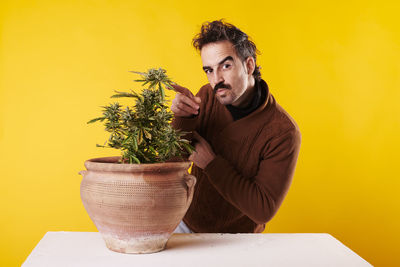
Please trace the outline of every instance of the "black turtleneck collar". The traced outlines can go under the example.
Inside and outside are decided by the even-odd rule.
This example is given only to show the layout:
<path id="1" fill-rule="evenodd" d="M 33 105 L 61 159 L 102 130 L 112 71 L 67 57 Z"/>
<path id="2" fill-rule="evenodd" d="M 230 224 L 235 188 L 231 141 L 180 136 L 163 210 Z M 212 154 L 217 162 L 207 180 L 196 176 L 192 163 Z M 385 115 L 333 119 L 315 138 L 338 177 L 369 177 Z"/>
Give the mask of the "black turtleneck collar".
<path id="1" fill-rule="evenodd" d="M 266 91 L 261 85 L 261 81 L 256 80 L 255 81 L 255 86 L 256 90 L 252 100 L 248 106 L 243 108 L 239 108 L 231 105 L 226 105 L 226 107 L 230 112 L 232 116 L 234 121 L 238 120 L 248 115 L 257 109 L 265 100 L 267 94 L 268 86 L 265 82 L 266 87 Z"/>

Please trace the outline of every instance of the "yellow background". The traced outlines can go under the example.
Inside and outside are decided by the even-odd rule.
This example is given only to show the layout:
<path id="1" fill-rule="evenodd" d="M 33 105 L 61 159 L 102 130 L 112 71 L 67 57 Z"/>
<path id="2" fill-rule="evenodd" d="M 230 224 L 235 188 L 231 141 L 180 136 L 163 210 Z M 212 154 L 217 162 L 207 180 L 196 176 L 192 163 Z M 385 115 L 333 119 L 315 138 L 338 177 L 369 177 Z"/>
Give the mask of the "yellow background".
<path id="1" fill-rule="evenodd" d="M 329 233 L 372 264 L 378 266 L 399 266 L 400 208 L 398 195 L 400 182 L 398 169 L 400 148 L 400 5 L 393 1 L 291 1 L 199 1 L 195 2 L 165 1 L 1 1 L 0 157 L 1 171 L 0 202 L 0 266 L 19 266 L 47 231 L 97 231 L 81 204 L 79 189 L 81 178 L 78 174 L 87 158 L 120 154 L 117 150 L 96 148 L 94 144 L 104 142 L 108 136 L 101 124 L 86 125 L 87 121 L 101 114 L 101 106 L 110 103 L 113 90 L 126 90 L 137 87 L 132 81 L 135 77 L 129 70 L 145 71 L 149 68 L 163 66 L 174 80 L 196 92 L 207 80 L 201 68 L 200 56 L 191 46 L 191 40 L 204 21 L 225 18 L 251 36 L 262 53 L 259 57 L 262 73 L 276 99 L 296 120 L 302 132 L 302 145 L 293 184 L 281 209 L 267 226 L 267 232 L 292 233 Z"/>

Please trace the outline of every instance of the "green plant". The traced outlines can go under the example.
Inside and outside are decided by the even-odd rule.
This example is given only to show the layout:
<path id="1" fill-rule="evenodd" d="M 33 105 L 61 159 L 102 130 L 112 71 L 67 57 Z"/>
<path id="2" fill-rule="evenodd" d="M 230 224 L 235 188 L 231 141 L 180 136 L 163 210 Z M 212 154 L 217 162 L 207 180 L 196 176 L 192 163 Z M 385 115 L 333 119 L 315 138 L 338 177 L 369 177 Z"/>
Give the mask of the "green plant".
<path id="1" fill-rule="evenodd" d="M 168 78 L 164 69 L 151 69 L 146 72 L 132 72 L 141 75 L 141 79 L 135 80 L 137 82 L 143 82 L 142 86 L 148 85 L 148 88 L 143 88 L 141 95 L 132 90 L 129 92 L 118 92 L 110 98 L 117 98 L 126 97 L 135 99 L 135 105 L 130 107 L 123 108 L 119 103 L 114 103 L 107 106 L 103 106 L 103 116 L 90 120 L 87 124 L 99 121 L 104 122 L 105 130 L 111 134 L 108 140 L 102 145 L 97 144 L 98 147 L 108 147 L 118 149 L 122 151 L 121 163 L 153 163 L 164 162 L 172 158 L 181 157 L 186 152 L 191 153 L 194 149 L 186 139 L 181 137 L 187 133 L 173 129 L 170 123 L 173 117 L 173 113 L 167 109 L 167 101 L 165 97 L 164 87 L 170 89 L 173 82 Z"/>

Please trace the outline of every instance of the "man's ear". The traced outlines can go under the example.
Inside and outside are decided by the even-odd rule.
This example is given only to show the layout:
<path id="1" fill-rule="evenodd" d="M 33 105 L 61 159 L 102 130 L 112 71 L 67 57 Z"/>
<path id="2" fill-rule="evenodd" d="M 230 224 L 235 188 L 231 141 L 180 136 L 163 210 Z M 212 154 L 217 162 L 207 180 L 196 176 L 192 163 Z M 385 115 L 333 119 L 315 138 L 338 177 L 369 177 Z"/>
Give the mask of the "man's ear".
<path id="1" fill-rule="evenodd" d="M 252 75 L 255 69 L 255 61 L 253 57 L 251 56 L 249 56 L 245 61 L 245 63 L 247 70 L 248 75 Z"/>

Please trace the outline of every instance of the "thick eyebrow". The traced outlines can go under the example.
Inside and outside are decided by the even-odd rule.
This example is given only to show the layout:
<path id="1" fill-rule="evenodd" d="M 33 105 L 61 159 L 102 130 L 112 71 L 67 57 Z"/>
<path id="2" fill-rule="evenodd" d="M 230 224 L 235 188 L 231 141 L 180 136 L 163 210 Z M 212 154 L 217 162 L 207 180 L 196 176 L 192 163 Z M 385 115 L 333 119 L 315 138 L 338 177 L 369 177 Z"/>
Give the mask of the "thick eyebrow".
<path id="1" fill-rule="evenodd" d="M 224 62 L 228 60 L 232 60 L 233 62 L 233 60 L 232 56 L 228 56 L 226 57 L 217 64 L 220 65 L 224 63 Z M 208 66 L 203 66 L 203 70 L 210 69 L 212 68 Z"/>

